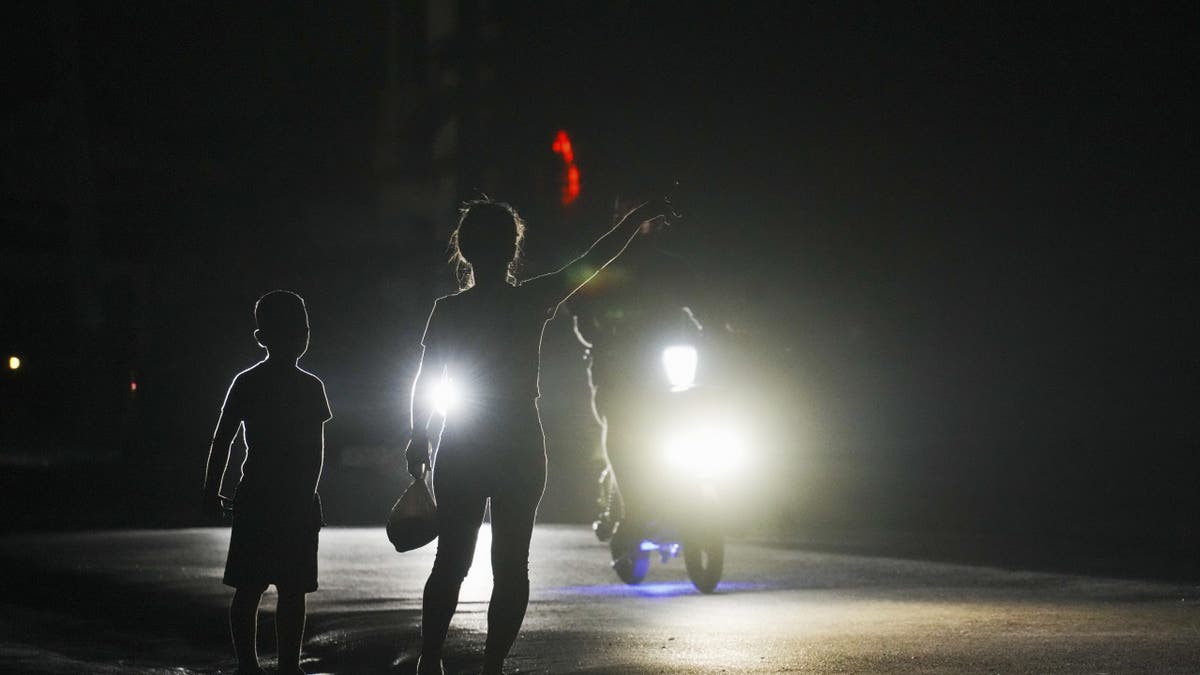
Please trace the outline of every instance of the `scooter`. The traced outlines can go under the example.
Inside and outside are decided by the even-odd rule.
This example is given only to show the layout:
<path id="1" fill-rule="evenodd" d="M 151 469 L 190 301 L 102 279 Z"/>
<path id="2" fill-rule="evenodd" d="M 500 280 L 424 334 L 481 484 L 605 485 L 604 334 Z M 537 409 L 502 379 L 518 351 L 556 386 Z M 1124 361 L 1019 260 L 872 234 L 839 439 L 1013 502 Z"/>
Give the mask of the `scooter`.
<path id="1" fill-rule="evenodd" d="M 622 581 L 635 586 L 647 577 L 652 559 L 658 557 L 663 565 L 682 554 L 689 578 L 699 591 L 712 594 L 721 579 L 724 564 L 726 523 L 722 495 L 740 475 L 746 460 L 746 440 L 729 418 L 728 407 L 719 390 L 694 385 L 698 354 L 692 345 L 676 345 L 663 350 L 662 361 L 670 387 L 655 404 L 655 429 L 647 429 L 643 434 L 657 474 L 652 502 L 656 512 L 642 515 L 646 526 L 643 532 L 621 533 L 623 505 L 612 467 L 606 467 L 598 480 L 597 515 L 592 529 L 600 541 L 609 541 L 613 570 Z"/>

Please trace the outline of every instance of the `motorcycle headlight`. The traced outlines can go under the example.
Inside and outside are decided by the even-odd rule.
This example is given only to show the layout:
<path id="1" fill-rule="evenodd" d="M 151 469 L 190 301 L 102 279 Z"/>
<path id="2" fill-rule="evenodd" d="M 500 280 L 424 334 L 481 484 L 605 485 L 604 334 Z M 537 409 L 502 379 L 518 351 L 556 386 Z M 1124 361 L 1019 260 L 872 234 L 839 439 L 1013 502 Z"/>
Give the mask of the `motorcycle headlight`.
<path id="1" fill-rule="evenodd" d="M 662 352 L 662 360 L 668 381 L 673 389 L 678 390 L 687 389 L 694 385 L 695 381 L 698 359 L 697 349 L 689 345 L 669 346 Z"/>
<path id="2" fill-rule="evenodd" d="M 700 426 L 668 437 L 663 444 L 663 457 L 668 464 L 677 469 L 690 471 L 703 475 L 708 475 L 716 473 L 737 472 L 744 468 L 748 459 L 745 438 L 731 426 L 716 425 L 712 426 Z"/>

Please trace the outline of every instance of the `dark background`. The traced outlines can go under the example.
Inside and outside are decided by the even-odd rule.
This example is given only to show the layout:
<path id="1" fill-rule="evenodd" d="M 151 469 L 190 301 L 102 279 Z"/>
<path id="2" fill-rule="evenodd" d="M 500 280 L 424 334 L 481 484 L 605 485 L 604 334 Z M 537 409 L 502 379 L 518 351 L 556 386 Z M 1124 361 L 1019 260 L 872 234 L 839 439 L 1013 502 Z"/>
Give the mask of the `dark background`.
<path id="1" fill-rule="evenodd" d="M 531 224 L 527 270 L 546 272 L 579 250 L 608 224 L 614 200 L 659 195 L 676 180 L 686 219 L 661 239 L 703 274 L 694 302 L 707 327 L 723 336 L 719 359 L 763 416 L 753 527 L 781 537 L 861 531 L 1001 538 L 1035 548 L 1050 540 L 1169 557 L 1194 549 L 1198 448 L 1196 189 L 1197 10 L 1194 5 L 946 3 L 461 3 L 220 4 L 53 3 L 14 10 L 5 40 L 0 348 L 23 359 L 21 370 L 3 372 L 3 484 L 9 528 L 193 524 L 208 441 L 228 380 L 256 360 L 251 305 L 267 289 L 293 288 L 307 299 L 314 336 L 303 365 L 324 378 L 333 408 L 323 489 L 333 523 L 378 523 L 403 484 L 398 451 L 419 334 L 432 299 L 453 287 L 443 245 L 458 201 L 484 193 L 513 202 Z M 595 449 L 578 350 L 561 318 L 548 328 L 541 383 L 552 470 L 542 520 L 586 520 Z M 582 197 L 568 208 L 558 202 L 560 165 L 549 147 L 559 128 L 570 132 L 582 176 Z"/>

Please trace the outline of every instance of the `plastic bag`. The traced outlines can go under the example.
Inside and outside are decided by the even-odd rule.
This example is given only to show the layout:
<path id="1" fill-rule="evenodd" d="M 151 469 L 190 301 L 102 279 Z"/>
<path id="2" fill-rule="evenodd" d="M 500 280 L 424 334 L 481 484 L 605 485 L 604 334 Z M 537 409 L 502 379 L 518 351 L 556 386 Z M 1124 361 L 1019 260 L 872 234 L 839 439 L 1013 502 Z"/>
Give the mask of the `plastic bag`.
<path id="1" fill-rule="evenodd" d="M 386 529 L 389 540 L 394 546 L 397 552 L 404 552 L 414 550 L 427 544 L 437 537 L 436 505 L 424 480 L 415 480 L 393 506 L 388 519 Z"/>

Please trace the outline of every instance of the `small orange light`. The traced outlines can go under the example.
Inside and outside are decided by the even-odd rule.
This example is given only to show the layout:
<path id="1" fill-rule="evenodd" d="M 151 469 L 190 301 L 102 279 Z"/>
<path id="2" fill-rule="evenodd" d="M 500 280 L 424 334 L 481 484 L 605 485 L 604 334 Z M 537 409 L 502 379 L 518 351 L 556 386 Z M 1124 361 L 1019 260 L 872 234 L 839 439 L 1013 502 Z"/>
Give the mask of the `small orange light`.
<path id="1" fill-rule="evenodd" d="M 14 371 L 19 369 L 21 366 L 21 359 L 17 356 L 14 355 L 9 357 L 8 361 L 8 365 L 9 369 Z"/>

